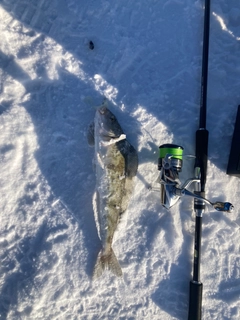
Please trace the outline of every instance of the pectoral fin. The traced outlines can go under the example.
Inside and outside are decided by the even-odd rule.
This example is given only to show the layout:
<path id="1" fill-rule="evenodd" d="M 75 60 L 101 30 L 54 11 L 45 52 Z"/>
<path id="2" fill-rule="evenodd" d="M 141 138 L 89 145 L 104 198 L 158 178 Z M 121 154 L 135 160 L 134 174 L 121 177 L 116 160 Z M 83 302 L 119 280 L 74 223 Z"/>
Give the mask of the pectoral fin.
<path id="1" fill-rule="evenodd" d="M 125 175 L 130 178 L 136 176 L 138 167 L 138 157 L 137 152 L 131 144 L 125 139 L 125 140 L 117 142 L 117 146 L 123 156 L 125 160 Z"/>

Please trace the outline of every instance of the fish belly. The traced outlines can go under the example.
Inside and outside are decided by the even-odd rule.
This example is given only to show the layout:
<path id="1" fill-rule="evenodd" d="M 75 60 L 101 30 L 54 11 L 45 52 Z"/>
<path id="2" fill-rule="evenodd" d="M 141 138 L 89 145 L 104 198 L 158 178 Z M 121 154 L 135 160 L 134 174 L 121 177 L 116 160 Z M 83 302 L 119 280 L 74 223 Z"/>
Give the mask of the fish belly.
<path id="1" fill-rule="evenodd" d="M 102 243 L 104 249 L 111 247 L 112 240 L 113 236 L 118 224 L 119 218 L 122 213 L 122 202 L 125 192 L 124 190 L 125 186 L 125 160 L 123 156 L 116 146 L 115 144 L 100 149 L 100 152 L 97 153 L 97 163 L 96 165 L 97 181 L 96 185 L 98 218 L 100 231 L 100 236 Z"/>

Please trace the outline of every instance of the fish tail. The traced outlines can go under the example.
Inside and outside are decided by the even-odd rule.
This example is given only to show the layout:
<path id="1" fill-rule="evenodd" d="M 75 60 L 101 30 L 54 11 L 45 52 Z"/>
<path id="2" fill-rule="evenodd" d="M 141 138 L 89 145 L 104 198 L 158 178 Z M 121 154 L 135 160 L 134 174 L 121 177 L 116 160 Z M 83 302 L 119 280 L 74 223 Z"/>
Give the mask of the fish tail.
<path id="1" fill-rule="evenodd" d="M 122 271 L 119 263 L 112 248 L 111 248 L 109 252 L 105 253 L 102 249 L 98 255 L 96 263 L 94 268 L 93 275 L 93 280 L 94 280 L 100 277 L 106 269 L 112 271 L 112 273 L 119 277 L 123 276 L 122 275 Z"/>

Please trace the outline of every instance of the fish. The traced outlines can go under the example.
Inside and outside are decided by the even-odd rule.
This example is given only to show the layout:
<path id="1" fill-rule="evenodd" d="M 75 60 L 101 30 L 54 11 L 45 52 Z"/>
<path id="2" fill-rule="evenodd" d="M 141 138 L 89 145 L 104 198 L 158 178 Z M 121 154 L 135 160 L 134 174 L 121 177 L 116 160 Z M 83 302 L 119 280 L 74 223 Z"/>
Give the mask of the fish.
<path id="1" fill-rule="evenodd" d="M 93 280 L 99 278 L 105 270 L 109 270 L 118 277 L 122 277 L 122 269 L 112 248 L 113 238 L 121 217 L 127 209 L 134 187 L 134 177 L 136 176 L 138 167 L 138 156 L 136 151 L 133 146 L 129 143 L 119 123 L 114 114 L 110 111 L 105 102 L 97 109 L 93 123 L 89 125 L 88 134 L 88 144 L 95 147 L 95 158 L 94 162 L 96 173 L 96 189 L 93 199 L 93 208 L 98 234 L 102 244 L 102 248 L 97 257 L 93 272 Z"/>

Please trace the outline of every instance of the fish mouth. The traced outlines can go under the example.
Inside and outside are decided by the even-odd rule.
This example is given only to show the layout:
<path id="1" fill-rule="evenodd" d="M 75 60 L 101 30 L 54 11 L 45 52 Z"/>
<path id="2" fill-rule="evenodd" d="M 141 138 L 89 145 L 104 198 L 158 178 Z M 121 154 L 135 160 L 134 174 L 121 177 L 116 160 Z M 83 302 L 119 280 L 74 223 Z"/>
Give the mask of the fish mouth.
<path id="1" fill-rule="evenodd" d="M 101 115 L 102 115 L 106 114 L 107 110 L 107 107 L 105 106 L 103 106 L 99 108 L 98 111 Z"/>

